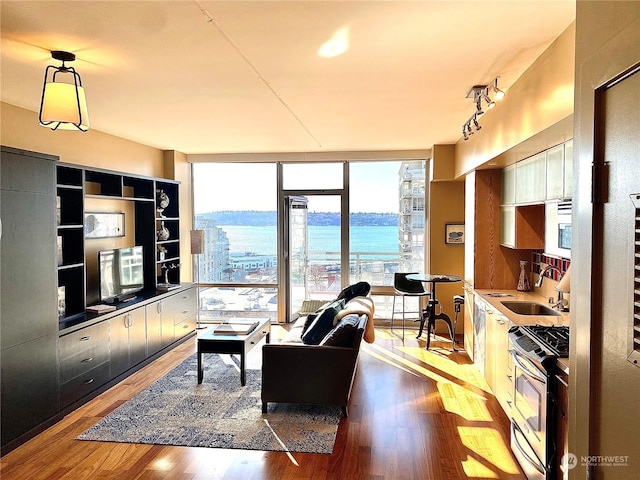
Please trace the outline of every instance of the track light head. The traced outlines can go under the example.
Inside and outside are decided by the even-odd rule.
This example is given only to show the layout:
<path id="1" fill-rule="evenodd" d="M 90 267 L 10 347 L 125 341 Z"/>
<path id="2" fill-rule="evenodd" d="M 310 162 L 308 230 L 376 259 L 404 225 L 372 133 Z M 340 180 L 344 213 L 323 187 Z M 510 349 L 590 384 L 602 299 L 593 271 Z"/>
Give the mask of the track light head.
<path id="1" fill-rule="evenodd" d="M 463 140 L 468 140 L 472 134 L 479 131 L 482 127 L 478 122 L 478 118 L 485 113 L 482 106 L 483 99 L 486 103 L 486 108 L 491 109 L 495 107 L 496 102 L 504 98 L 505 92 L 498 88 L 497 82 L 499 77 L 495 77 L 490 83 L 482 85 L 473 85 L 466 94 L 466 98 L 472 98 L 476 108 L 472 115 L 462 127 Z M 490 88 L 494 97 L 495 101 L 489 96 Z M 474 130 L 472 130 L 472 122 Z"/>
<path id="2" fill-rule="evenodd" d="M 495 101 L 499 101 L 503 99 L 505 97 L 505 93 L 503 90 L 499 89 L 497 84 L 498 80 L 499 77 L 496 77 L 493 82 L 493 84 L 492 88 L 494 92 L 495 96 L 494 94 Z"/>

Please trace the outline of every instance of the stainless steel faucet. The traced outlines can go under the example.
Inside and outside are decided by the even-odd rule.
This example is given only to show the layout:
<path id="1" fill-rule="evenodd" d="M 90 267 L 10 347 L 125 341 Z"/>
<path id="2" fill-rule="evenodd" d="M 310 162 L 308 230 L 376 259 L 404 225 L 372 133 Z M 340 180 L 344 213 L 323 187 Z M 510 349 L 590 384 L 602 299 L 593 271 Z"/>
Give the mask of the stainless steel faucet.
<path id="1" fill-rule="evenodd" d="M 540 266 L 540 271 L 538 279 L 536 283 L 535 282 L 535 287 L 539 288 L 542 286 L 544 279 L 545 274 L 549 271 L 554 270 L 555 270 L 560 274 L 562 274 L 561 270 L 551 265 L 545 263 L 541 263 Z"/>

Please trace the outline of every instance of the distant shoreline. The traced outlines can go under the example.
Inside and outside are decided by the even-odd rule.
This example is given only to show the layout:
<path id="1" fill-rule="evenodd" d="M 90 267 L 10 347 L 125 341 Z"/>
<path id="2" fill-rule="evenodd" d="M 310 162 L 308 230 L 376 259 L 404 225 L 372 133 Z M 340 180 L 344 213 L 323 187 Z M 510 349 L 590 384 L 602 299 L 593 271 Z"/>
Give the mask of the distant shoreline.
<path id="1" fill-rule="evenodd" d="M 212 220 L 219 225 L 248 226 L 276 226 L 276 211 L 220 211 L 218 212 L 210 212 L 196 215 L 196 220 Z M 350 225 L 355 226 L 398 226 L 398 213 L 357 213 L 350 213 Z M 313 226 L 323 226 L 340 225 L 340 214 L 335 212 L 308 212 L 308 225 Z"/>

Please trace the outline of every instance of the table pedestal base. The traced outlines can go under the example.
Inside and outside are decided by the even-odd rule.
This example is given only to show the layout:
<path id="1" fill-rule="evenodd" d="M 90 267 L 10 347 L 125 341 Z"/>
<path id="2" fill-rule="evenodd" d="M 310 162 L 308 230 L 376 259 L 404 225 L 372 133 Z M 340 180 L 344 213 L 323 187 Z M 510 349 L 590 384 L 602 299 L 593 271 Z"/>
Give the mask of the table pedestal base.
<path id="1" fill-rule="evenodd" d="M 452 342 L 452 350 L 457 351 L 455 343 L 455 334 L 452 322 L 449 316 L 444 313 L 435 314 L 435 304 L 424 310 L 420 324 L 419 331 L 417 338 L 418 338 L 422 335 L 425 322 L 427 322 L 427 340 L 426 349 L 428 350 L 430 346 L 430 342 L 432 333 L 435 334 L 435 326 L 436 320 L 441 320 L 447 323 Z"/>

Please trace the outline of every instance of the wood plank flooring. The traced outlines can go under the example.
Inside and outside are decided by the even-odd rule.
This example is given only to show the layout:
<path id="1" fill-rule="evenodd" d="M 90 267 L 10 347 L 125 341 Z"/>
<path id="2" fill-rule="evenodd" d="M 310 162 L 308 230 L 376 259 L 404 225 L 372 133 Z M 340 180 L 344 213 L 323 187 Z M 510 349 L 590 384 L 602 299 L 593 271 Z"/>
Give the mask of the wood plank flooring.
<path id="1" fill-rule="evenodd" d="M 183 344 L 74 412 L 35 438 L 0 459 L 0 479 L 5 480 L 113 480 L 314 479 L 360 480 L 365 479 L 447 480 L 464 479 L 520 479 L 524 477 L 509 449 L 509 422 L 480 374 L 464 352 L 452 353 L 447 339 L 432 341 L 430 351 L 424 350 L 425 342 L 408 333 L 404 342 L 384 328 L 377 328 L 375 344 L 363 344 L 349 410 L 349 418 L 341 420 L 334 451 L 331 455 L 214 449 L 77 441 L 76 436 L 170 370 L 195 351 L 195 340 Z M 272 338 L 282 337 L 283 329 L 274 326 Z"/>

